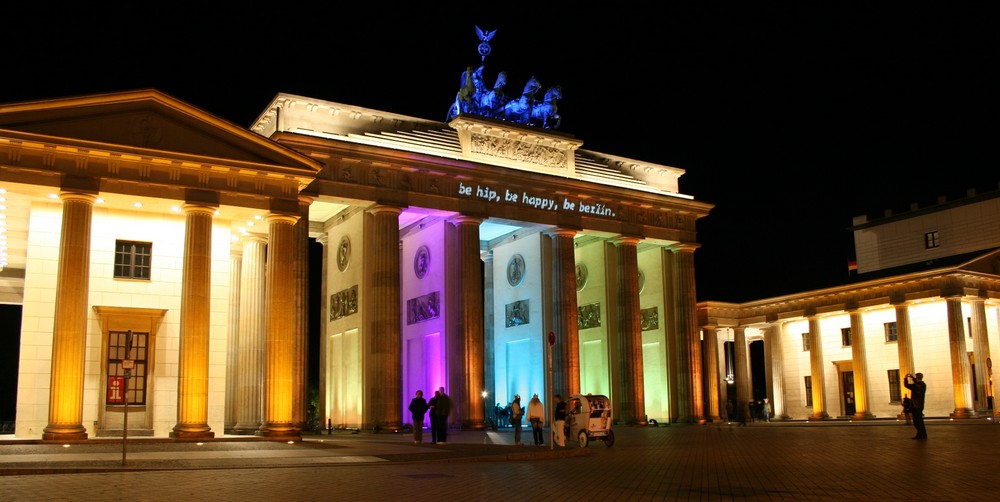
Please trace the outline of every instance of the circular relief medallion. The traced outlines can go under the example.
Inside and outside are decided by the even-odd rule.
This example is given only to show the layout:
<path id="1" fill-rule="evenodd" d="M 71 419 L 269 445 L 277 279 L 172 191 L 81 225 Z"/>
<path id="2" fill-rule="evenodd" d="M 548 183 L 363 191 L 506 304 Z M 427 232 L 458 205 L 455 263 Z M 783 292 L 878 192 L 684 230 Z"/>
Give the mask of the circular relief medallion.
<path id="1" fill-rule="evenodd" d="M 350 262 L 351 256 L 351 245 L 349 237 L 345 236 L 341 238 L 337 251 L 337 266 L 340 271 L 345 271 Z"/>
<path id="2" fill-rule="evenodd" d="M 421 280 L 426 274 L 429 268 L 430 256 L 428 247 L 425 245 L 420 246 L 415 254 L 413 266 L 415 275 Z"/>
<path id="3" fill-rule="evenodd" d="M 516 254 L 510 258 L 507 267 L 507 278 L 510 285 L 515 287 L 521 284 L 523 280 L 525 271 L 525 262 L 522 255 Z"/>
<path id="4" fill-rule="evenodd" d="M 643 289 L 644 289 L 645 277 L 644 273 L 640 270 L 638 273 L 638 287 L 639 293 L 642 293 Z"/>
<path id="5" fill-rule="evenodd" d="M 576 266 L 576 290 L 581 291 L 586 286 L 588 279 L 588 270 L 585 264 L 579 262 Z"/>

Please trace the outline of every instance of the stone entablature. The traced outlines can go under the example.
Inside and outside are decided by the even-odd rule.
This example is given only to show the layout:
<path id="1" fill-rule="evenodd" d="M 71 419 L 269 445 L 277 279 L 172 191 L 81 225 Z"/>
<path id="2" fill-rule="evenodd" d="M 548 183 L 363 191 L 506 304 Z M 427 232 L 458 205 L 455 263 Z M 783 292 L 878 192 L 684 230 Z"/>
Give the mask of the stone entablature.
<path id="1" fill-rule="evenodd" d="M 448 125 L 457 130 L 463 154 L 467 160 L 491 163 L 508 168 L 538 172 L 543 172 L 560 176 L 576 177 L 574 152 L 584 143 L 571 137 L 552 132 L 513 126 L 509 123 L 477 117 L 473 118 L 461 116 L 452 120 Z"/>
<path id="2" fill-rule="evenodd" d="M 369 199 L 401 206 L 431 207 L 484 217 L 511 218 L 542 224 L 584 228 L 671 242 L 696 242 L 696 220 L 708 214 L 711 205 L 680 197 L 673 197 L 589 183 L 572 179 L 529 172 L 498 169 L 492 165 L 460 161 L 442 162 L 440 158 L 336 141 L 331 139 L 285 133 L 272 138 L 325 163 L 328 167 L 320 173 L 320 181 L 314 187 L 316 194 L 349 204 Z"/>
<path id="3" fill-rule="evenodd" d="M 891 280 L 871 281 L 848 286 L 739 304 L 712 302 L 703 302 L 698 305 L 699 326 L 748 326 L 817 315 L 821 316 L 858 309 L 891 305 L 921 299 L 954 296 L 975 297 L 991 299 L 1000 297 L 1000 280 L 955 269 L 947 269 L 896 277 Z"/>

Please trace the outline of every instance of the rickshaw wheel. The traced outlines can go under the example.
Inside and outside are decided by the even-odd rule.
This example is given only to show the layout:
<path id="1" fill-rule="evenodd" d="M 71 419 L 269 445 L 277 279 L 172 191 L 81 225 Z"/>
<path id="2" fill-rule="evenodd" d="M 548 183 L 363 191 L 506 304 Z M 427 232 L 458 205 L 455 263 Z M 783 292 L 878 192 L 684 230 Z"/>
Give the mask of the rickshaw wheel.
<path id="1" fill-rule="evenodd" d="M 586 432 L 582 430 L 579 434 L 578 438 L 579 440 L 579 444 L 581 448 L 585 448 L 588 446 L 589 438 Z"/>
<path id="2" fill-rule="evenodd" d="M 609 430 L 607 435 L 604 439 L 606 446 L 611 447 L 614 445 L 615 439 L 614 434 L 612 430 Z"/>

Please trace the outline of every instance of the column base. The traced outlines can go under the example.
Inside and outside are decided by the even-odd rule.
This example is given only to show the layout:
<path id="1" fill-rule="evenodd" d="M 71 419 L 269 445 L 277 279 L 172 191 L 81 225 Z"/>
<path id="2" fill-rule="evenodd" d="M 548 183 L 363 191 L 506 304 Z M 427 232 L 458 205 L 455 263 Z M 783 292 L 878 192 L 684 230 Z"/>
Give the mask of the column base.
<path id="1" fill-rule="evenodd" d="M 225 432 L 228 434 L 237 435 L 254 435 L 258 432 L 258 427 L 235 427 Z"/>
<path id="2" fill-rule="evenodd" d="M 956 408 L 953 412 L 949 414 L 949 417 L 953 419 L 963 419 L 976 418 L 977 416 L 976 412 L 969 408 Z"/>
<path id="3" fill-rule="evenodd" d="M 87 431 L 81 432 L 43 432 L 42 437 L 43 441 L 61 442 L 66 441 L 72 441 L 87 440 L 88 436 Z"/>
<path id="4" fill-rule="evenodd" d="M 268 424 L 262 425 L 256 434 L 259 436 L 271 439 L 295 441 L 301 440 L 301 430 L 297 427 L 292 426 L 286 423 L 281 424 Z"/>
<path id="5" fill-rule="evenodd" d="M 830 418 L 828 414 L 824 411 L 824 412 L 815 413 L 808 418 L 808 421 L 821 421 L 826 420 Z"/>
<path id="6" fill-rule="evenodd" d="M 850 417 L 851 420 L 856 420 L 860 421 L 865 420 L 872 420 L 876 418 L 875 415 L 871 414 L 872 413 L 865 411 L 867 412 L 860 412 L 855 414 Z"/>
<path id="7" fill-rule="evenodd" d="M 486 426 L 485 421 L 481 420 L 477 420 L 473 421 L 463 421 L 462 425 L 461 430 L 471 430 L 473 431 L 486 430 Z"/>
<path id="8" fill-rule="evenodd" d="M 189 440 L 193 441 L 198 440 L 213 439 L 215 436 L 213 431 L 181 431 L 175 430 L 169 433 L 169 437 L 179 440 L 187 441 Z"/>

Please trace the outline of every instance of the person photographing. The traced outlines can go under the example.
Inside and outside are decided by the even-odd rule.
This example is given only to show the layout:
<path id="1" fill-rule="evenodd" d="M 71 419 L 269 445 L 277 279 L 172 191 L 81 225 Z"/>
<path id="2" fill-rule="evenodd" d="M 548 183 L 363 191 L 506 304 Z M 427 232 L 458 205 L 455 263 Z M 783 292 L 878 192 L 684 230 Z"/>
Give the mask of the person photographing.
<path id="1" fill-rule="evenodd" d="M 926 385 L 923 381 L 923 373 L 917 373 L 915 374 L 907 374 L 904 379 L 904 386 L 911 391 L 910 400 L 910 405 L 913 425 L 916 431 L 916 435 L 911 439 L 921 439 L 926 440 L 927 436 L 923 414 L 926 390 Z"/>

